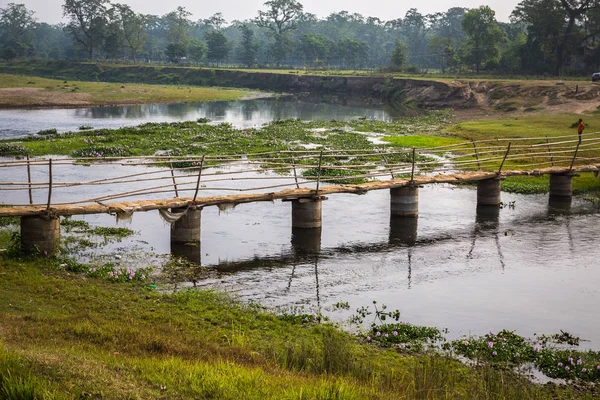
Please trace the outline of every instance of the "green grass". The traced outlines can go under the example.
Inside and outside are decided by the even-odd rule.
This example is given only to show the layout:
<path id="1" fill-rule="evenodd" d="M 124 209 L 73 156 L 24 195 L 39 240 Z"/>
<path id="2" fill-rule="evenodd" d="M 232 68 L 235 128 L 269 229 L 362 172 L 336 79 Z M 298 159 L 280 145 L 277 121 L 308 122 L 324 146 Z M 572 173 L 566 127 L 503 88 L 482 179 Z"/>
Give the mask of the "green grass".
<path id="1" fill-rule="evenodd" d="M 575 140 L 577 136 L 577 128 L 572 126 L 579 118 L 583 118 L 586 125 L 586 133 L 596 132 L 600 131 L 600 115 L 594 114 L 587 115 L 559 114 L 545 114 L 543 115 L 531 115 L 515 117 L 471 120 L 448 126 L 444 131 L 447 134 L 455 135 L 462 138 L 468 139 L 479 140 L 505 138 L 531 138 L 538 137 L 545 138 L 546 135 L 551 138 L 557 136 L 572 135 Z"/>
<path id="2" fill-rule="evenodd" d="M 199 87 L 180 85 L 157 85 L 126 83 L 110 83 L 75 81 L 68 81 L 28 76 L 5 74 L 0 74 L 0 88 L 15 88 L 40 89 L 34 92 L 21 93 L 17 91 L 3 92 L 0 98 L 0 107 L 70 105 L 137 104 L 155 102 L 187 102 L 229 100 L 238 100 L 249 92 L 241 90 Z"/>
<path id="3" fill-rule="evenodd" d="M 489 367 L 469 368 L 446 356 L 433 354 L 405 356 L 393 349 L 368 344 L 327 324 L 295 323 L 267 312 L 258 306 L 239 303 L 222 294 L 203 290 L 192 290 L 171 294 L 149 289 L 141 283 L 117 283 L 74 275 L 58 268 L 58 261 L 40 259 L 14 260 L 5 257 L 0 260 L 0 272 L 3 284 L 0 288 L 0 397 L 9 399 L 32 398 L 55 399 L 90 398 L 117 399 L 129 398 L 304 399 L 344 399 L 453 398 L 527 399 L 573 398 L 574 388 L 538 387 L 511 371 Z M 593 398 L 584 389 L 577 398 Z"/>
<path id="4" fill-rule="evenodd" d="M 502 190 L 507 192 L 523 194 L 540 194 L 549 192 L 549 175 L 543 176 L 519 176 L 509 177 L 502 181 Z M 583 173 L 573 178 L 573 192 L 577 195 L 596 197 L 600 194 L 600 180 L 592 173 Z"/>
<path id="5" fill-rule="evenodd" d="M 433 136 L 411 135 L 404 136 L 385 137 L 384 140 L 394 146 L 405 148 L 428 148 L 446 146 L 465 142 L 465 140 L 460 138 L 444 136 Z"/>

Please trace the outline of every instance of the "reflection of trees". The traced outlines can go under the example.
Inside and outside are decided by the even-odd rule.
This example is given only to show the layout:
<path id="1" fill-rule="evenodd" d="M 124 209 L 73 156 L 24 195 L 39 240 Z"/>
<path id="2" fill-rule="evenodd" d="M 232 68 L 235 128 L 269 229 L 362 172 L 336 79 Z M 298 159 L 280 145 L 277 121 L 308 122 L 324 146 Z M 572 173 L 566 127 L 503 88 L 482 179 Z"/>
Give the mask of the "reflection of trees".
<path id="1" fill-rule="evenodd" d="M 206 112 L 208 117 L 209 118 L 213 117 L 217 117 L 222 118 L 226 116 L 227 112 L 230 107 L 231 102 L 223 101 L 219 101 L 217 102 L 213 102 L 205 103 Z"/>
<path id="2" fill-rule="evenodd" d="M 250 100 L 246 101 L 242 101 L 241 104 L 243 119 L 247 121 L 251 121 L 253 118 L 253 114 L 257 111 L 259 110 L 259 104 L 255 101 Z"/>

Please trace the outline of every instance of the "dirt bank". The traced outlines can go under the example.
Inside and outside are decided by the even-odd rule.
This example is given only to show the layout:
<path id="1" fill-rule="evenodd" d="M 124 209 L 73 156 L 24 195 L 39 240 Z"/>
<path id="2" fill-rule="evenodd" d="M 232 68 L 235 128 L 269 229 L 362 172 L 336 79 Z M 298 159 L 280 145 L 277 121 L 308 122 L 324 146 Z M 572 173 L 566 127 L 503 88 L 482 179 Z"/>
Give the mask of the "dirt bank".
<path id="1" fill-rule="evenodd" d="M 256 72 L 238 70 L 212 69 L 185 67 L 165 67 L 142 65 L 132 66 L 63 62 L 58 61 L 48 62 L 37 61 L 0 64 L 0 72 L 49 77 L 61 79 L 108 82 L 138 83 L 246 88 L 293 94 L 310 100 L 348 104 L 377 104 L 388 103 L 430 108 L 445 108 L 488 112 L 583 112 L 596 109 L 600 95 L 600 85 L 589 82 L 527 81 L 495 81 L 435 80 L 400 78 L 384 76 L 355 76 L 313 75 L 302 71 Z M 78 98 L 73 102 L 85 100 Z"/>

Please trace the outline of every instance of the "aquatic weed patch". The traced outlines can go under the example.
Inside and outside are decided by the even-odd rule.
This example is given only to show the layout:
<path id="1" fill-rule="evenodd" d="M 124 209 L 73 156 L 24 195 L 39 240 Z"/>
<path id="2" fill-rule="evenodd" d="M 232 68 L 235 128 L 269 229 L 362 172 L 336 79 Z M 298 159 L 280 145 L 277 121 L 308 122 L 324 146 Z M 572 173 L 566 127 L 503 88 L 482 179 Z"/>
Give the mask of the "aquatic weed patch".
<path id="1" fill-rule="evenodd" d="M 502 330 L 496 334 L 492 332 L 480 337 L 469 337 L 455 340 L 443 346 L 444 349 L 452 350 L 458 354 L 472 360 L 488 362 L 494 365 L 514 367 L 522 365 L 532 364 L 544 374 L 551 378 L 558 378 L 570 380 L 578 379 L 586 381 L 600 381 L 600 352 L 591 350 L 587 351 L 578 350 L 579 340 L 566 341 L 560 339 L 565 335 L 543 335 L 530 340 L 518 335 L 512 331 Z"/>

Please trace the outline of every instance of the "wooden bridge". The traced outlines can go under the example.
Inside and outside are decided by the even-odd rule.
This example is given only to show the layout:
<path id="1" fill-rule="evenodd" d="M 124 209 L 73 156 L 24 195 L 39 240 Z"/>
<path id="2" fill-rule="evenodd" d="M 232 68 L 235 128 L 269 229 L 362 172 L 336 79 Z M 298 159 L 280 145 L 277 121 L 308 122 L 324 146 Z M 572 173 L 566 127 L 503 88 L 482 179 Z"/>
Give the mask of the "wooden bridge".
<path id="1" fill-rule="evenodd" d="M 104 158 L 42 158 L 6 159 L 0 162 L 0 216 L 21 217 L 21 236 L 24 249 L 53 253 L 58 247 L 61 216 L 108 213 L 124 219 L 136 212 L 158 210 L 171 223 L 171 239 L 173 243 L 199 242 L 201 209 L 208 206 L 228 207 L 245 203 L 281 200 L 292 202 L 292 229 L 317 229 L 321 227 L 322 202 L 329 195 L 340 193 L 364 194 L 372 190 L 390 189 L 391 215 L 414 219 L 418 214 L 418 189 L 421 185 L 440 183 L 477 183 L 477 207 L 500 207 L 501 180 L 509 176 L 550 175 L 550 197 L 572 197 L 572 178 L 581 172 L 600 172 L 600 135 L 592 132 L 579 141 L 574 136 L 500 139 L 466 142 L 440 147 L 419 149 L 333 150 L 328 149 L 276 151 L 244 155 L 163 156 Z"/>

